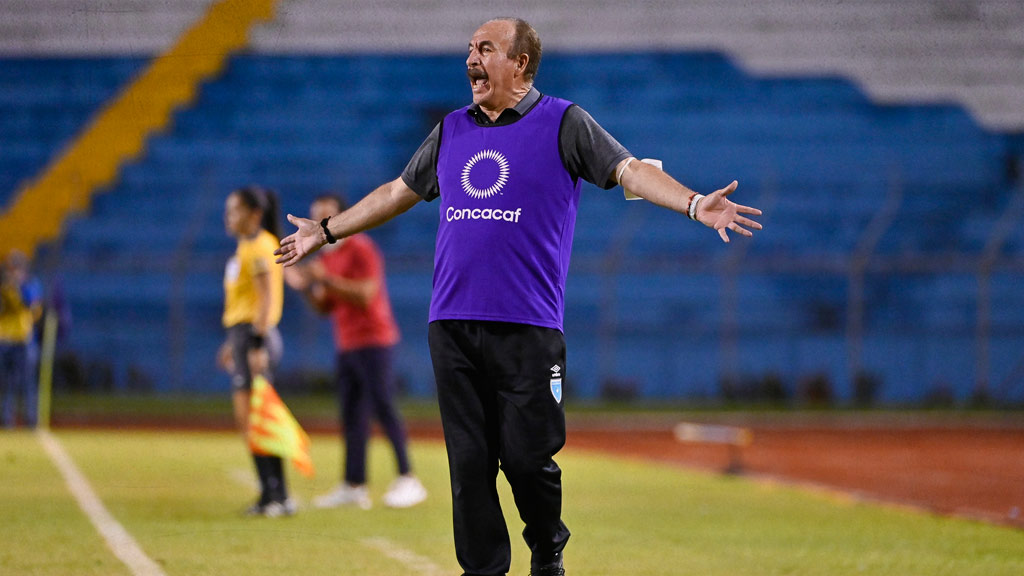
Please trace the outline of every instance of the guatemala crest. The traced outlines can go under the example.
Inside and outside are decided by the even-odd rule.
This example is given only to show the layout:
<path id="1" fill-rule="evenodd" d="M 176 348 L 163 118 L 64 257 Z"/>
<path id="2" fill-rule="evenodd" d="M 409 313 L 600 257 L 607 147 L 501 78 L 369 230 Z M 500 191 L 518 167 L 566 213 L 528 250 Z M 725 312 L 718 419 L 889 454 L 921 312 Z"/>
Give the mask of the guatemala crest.
<path id="1" fill-rule="evenodd" d="M 557 365 L 551 366 L 552 377 L 550 380 L 550 387 L 552 395 L 558 404 L 562 399 L 562 388 L 561 367 Z"/>

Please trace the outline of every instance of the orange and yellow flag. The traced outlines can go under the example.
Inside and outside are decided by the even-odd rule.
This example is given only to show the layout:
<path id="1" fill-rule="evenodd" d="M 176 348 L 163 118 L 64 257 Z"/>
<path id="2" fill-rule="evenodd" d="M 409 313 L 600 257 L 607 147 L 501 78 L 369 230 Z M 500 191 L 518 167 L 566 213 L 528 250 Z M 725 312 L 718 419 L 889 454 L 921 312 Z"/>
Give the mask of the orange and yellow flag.
<path id="1" fill-rule="evenodd" d="M 278 456 L 290 461 L 301 473 L 308 477 L 314 476 L 314 469 L 310 454 L 310 439 L 268 381 L 262 376 L 258 376 L 253 379 L 249 420 L 249 444 L 253 453 Z"/>

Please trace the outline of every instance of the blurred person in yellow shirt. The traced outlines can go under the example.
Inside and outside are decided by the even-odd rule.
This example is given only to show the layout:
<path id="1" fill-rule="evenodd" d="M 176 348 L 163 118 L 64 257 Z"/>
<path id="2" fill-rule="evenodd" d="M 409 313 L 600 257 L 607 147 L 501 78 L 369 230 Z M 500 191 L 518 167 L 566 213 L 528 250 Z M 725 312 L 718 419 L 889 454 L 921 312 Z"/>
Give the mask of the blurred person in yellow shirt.
<path id="1" fill-rule="evenodd" d="M 226 232 L 238 241 L 236 252 L 227 262 L 224 279 L 225 305 L 222 320 L 226 333 L 226 339 L 218 354 L 219 365 L 231 374 L 233 408 L 236 424 L 248 446 L 248 426 L 253 377 L 261 375 L 272 381 L 272 372 L 281 359 L 283 345 L 277 326 L 282 315 L 284 282 L 281 268 L 274 265 L 274 251 L 278 245 L 280 229 L 277 197 L 272 191 L 251 186 L 233 191 L 226 200 L 224 217 Z M 261 491 L 259 500 L 245 512 L 250 515 L 273 517 L 292 515 L 295 511 L 294 503 L 288 498 L 281 457 L 252 452 Z"/>
<path id="2" fill-rule="evenodd" d="M 0 389 L 2 393 L 2 423 L 5 428 L 13 428 L 17 423 L 18 401 L 20 397 L 22 412 L 22 423 L 28 427 L 35 427 L 37 422 L 38 389 L 34 380 L 36 357 L 36 343 L 34 337 L 34 326 L 42 313 L 42 289 L 40 283 L 29 274 L 29 260 L 24 253 L 14 250 L 7 255 L 0 270 Z"/>

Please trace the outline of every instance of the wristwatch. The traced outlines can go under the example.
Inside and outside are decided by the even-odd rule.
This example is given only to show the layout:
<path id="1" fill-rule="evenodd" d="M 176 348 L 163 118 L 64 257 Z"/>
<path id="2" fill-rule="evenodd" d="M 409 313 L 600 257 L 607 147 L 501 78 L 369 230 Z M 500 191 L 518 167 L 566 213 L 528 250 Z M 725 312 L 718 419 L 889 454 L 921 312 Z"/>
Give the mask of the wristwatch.
<path id="1" fill-rule="evenodd" d="M 334 244 L 337 242 L 337 238 L 333 236 L 328 227 L 328 223 L 330 218 L 329 217 L 321 220 L 320 224 L 323 230 L 328 243 L 330 244 Z"/>

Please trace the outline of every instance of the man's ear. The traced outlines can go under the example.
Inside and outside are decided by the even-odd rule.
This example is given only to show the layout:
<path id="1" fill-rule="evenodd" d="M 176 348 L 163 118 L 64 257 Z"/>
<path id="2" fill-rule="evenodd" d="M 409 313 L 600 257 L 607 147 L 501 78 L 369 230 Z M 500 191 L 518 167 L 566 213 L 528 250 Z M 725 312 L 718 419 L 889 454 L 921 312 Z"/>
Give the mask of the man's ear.
<path id="1" fill-rule="evenodd" d="M 525 70 L 529 62 L 529 57 L 526 53 L 518 55 L 520 56 L 517 58 L 516 67 L 517 72 L 525 74 Z"/>

